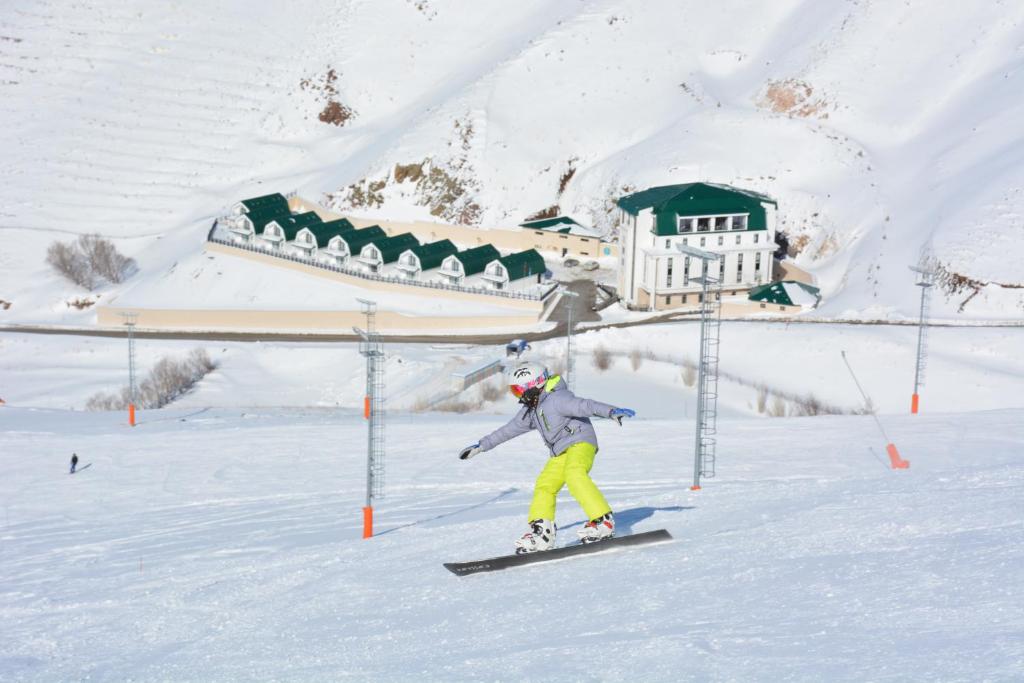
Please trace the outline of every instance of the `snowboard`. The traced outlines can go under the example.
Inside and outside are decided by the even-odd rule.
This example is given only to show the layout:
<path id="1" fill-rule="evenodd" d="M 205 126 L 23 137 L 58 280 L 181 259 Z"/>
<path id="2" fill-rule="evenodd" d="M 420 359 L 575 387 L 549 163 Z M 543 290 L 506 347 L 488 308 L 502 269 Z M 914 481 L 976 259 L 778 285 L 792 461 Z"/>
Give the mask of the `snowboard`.
<path id="1" fill-rule="evenodd" d="M 444 567 L 459 577 L 477 573 L 501 570 L 524 565 L 533 564 L 600 552 L 629 546 L 649 544 L 669 541 L 673 538 L 667 530 L 660 529 L 655 531 L 619 536 L 601 541 L 586 544 L 578 543 L 546 551 L 523 554 L 516 554 L 474 561 L 455 563 L 444 563 Z"/>

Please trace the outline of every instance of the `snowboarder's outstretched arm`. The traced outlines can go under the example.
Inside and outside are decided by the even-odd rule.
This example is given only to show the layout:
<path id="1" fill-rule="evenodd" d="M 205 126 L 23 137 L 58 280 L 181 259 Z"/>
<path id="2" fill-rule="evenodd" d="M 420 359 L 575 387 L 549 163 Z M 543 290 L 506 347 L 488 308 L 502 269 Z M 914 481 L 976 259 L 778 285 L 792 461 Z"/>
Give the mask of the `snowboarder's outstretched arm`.
<path id="1" fill-rule="evenodd" d="M 598 417 L 609 418 L 616 407 L 602 402 L 591 399 L 578 397 L 570 392 L 565 392 L 566 395 L 562 396 L 560 408 L 566 414 L 575 417 Z"/>
<path id="2" fill-rule="evenodd" d="M 481 451 L 485 451 L 490 450 L 504 442 L 528 432 L 532 430 L 533 426 L 530 418 L 527 409 L 523 408 L 506 424 L 489 434 L 480 439 L 479 443 Z"/>
<path id="3" fill-rule="evenodd" d="M 577 397 L 569 391 L 561 397 L 561 403 L 560 407 L 565 413 L 574 417 L 601 417 L 613 419 L 621 426 L 623 418 L 635 416 L 635 411 L 627 408 L 620 408 L 591 399 Z"/>

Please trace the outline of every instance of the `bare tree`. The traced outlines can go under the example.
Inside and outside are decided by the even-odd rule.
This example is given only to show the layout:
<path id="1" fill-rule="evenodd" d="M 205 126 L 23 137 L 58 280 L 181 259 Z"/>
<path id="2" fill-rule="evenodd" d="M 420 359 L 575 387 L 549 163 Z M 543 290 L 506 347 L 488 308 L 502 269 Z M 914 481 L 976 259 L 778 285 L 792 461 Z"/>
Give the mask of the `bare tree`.
<path id="1" fill-rule="evenodd" d="M 757 410 L 759 414 L 765 413 L 767 405 L 768 393 L 767 387 L 763 386 L 759 386 L 757 389 Z"/>
<path id="2" fill-rule="evenodd" d="M 607 348 L 601 345 L 598 345 L 593 349 L 592 360 L 594 367 L 600 371 L 605 371 L 609 369 L 613 362 L 613 357 Z"/>
<path id="3" fill-rule="evenodd" d="M 55 242 L 48 247 L 46 261 L 59 273 L 74 283 L 91 291 L 95 287 L 96 281 L 87 259 L 70 244 Z"/>
<path id="4" fill-rule="evenodd" d="M 120 254 L 112 242 L 96 234 L 80 236 L 74 243 L 53 242 L 47 250 L 47 262 L 59 272 L 73 282 L 90 290 L 94 288 L 100 279 L 115 283 L 121 282 L 137 270 L 135 261 Z"/>
<path id="5" fill-rule="evenodd" d="M 145 379 L 139 385 L 135 403 L 141 408 L 147 409 L 160 408 L 172 402 L 192 389 L 203 377 L 216 368 L 216 364 L 210 358 L 204 349 L 195 349 L 184 359 L 180 360 L 168 357 L 161 358 L 152 368 Z M 86 404 L 86 410 L 116 410 L 125 409 L 131 401 L 129 387 L 124 387 L 118 392 L 111 393 L 101 392 L 89 398 Z"/>
<path id="6" fill-rule="evenodd" d="M 77 245 L 80 251 L 84 255 L 95 274 L 113 283 L 119 283 L 137 269 L 134 260 L 126 257 L 119 253 L 113 243 L 97 234 L 83 235 L 78 238 Z"/>

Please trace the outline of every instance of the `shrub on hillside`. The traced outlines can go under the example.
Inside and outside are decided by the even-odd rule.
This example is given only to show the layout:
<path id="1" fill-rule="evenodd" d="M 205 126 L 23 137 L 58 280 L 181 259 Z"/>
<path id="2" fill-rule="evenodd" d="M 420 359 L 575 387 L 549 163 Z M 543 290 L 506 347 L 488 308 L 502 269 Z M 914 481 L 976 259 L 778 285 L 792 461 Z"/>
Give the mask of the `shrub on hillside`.
<path id="1" fill-rule="evenodd" d="M 169 404 L 189 391 L 205 376 L 217 367 L 204 349 L 195 349 L 185 358 L 180 360 L 167 357 L 160 359 L 138 387 L 136 399 L 136 406 L 141 409 L 150 409 L 159 408 Z M 100 392 L 90 397 L 86 403 L 86 409 L 91 411 L 106 410 L 122 410 L 127 408 L 131 400 L 129 387 L 124 387 L 115 393 Z"/>
<path id="2" fill-rule="evenodd" d="M 598 345 L 593 350 L 593 355 L 592 359 L 594 367 L 600 371 L 605 371 L 609 369 L 614 361 L 611 352 L 604 346 Z"/>
<path id="3" fill-rule="evenodd" d="M 96 283 L 95 277 L 85 257 L 71 244 L 59 242 L 55 242 L 48 248 L 46 262 L 59 273 L 72 282 L 91 291 Z"/>
<path id="4" fill-rule="evenodd" d="M 74 243 L 55 242 L 48 247 L 46 260 L 56 271 L 74 283 L 91 291 L 101 279 L 113 283 L 119 283 L 138 270 L 135 261 L 119 253 L 111 241 L 95 234 L 80 236 Z"/>

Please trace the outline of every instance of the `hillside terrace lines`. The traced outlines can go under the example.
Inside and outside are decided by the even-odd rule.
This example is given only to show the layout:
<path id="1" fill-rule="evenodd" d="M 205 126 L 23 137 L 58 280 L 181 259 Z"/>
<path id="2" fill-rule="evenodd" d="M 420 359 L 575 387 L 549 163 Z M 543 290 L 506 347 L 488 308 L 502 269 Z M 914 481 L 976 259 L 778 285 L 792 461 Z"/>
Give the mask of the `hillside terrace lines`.
<path id="1" fill-rule="evenodd" d="M 71 167 L 77 168 L 84 166 L 114 172 L 130 172 L 133 167 L 108 163 L 89 161 L 67 157 L 52 160 L 47 163 L 52 167 L 59 169 L 67 169 Z M 155 168 L 149 168 L 146 173 L 157 176 L 165 175 L 180 179 L 181 171 Z M 194 185 L 177 182 L 159 181 L 161 185 L 165 185 L 187 189 L 192 189 Z M 234 169 L 238 166 L 223 164 L 223 168 Z M 142 183 L 135 181 L 123 181 L 129 184 L 141 185 Z M 210 164 L 211 169 L 217 166 Z M 182 162 L 187 161 L 179 158 Z"/>
<path id="2" fill-rule="evenodd" d="M 188 164 L 189 170 L 195 171 L 197 166 L 211 166 L 234 167 L 245 165 L 223 160 L 223 156 L 228 154 L 233 150 L 225 147 L 217 147 L 190 142 L 186 148 L 169 140 L 161 140 L 147 139 L 147 133 L 143 132 L 135 134 L 121 134 L 101 128 L 91 128 L 99 133 L 109 132 L 105 144 L 94 136 L 92 144 L 86 143 L 76 148 L 90 150 L 100 155 L 107 153 L 113 155 L 129 156 L 145 161 L 144 170 L 155 164 L 162 164 L 169 161 Z M 200 152 L 207 151 L 210 155 L 186 156 L 179 156 L 163 153 L 173 151 L 194 151 Z M 112 147 L 111 143 L 130 149 L 137 149 L 138 153 L 129 152 Z M 178 137 L 188 134 L 188 130 L 183 130 L 178 133 Z M 136 173 L 140 172 L 139 167 L 133 167 Z"/>

